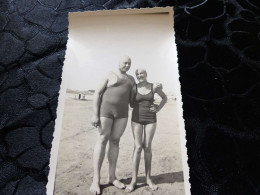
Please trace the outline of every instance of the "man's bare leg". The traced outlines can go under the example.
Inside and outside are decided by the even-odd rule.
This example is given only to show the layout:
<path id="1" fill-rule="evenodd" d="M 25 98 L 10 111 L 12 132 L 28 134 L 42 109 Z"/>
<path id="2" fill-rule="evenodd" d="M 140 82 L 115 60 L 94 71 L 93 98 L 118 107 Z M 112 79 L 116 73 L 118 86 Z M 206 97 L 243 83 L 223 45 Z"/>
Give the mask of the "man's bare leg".
<path id="1" fill-rule="evenodd" d="M 143 148 L 143 125 L 133 122 L 132 123 L 132 131 L 134 139 L 134 143 L 135 143 L 134 147 L 133 158 L 133 167 L 132 178 L 131 183 L 127 186 L 125 191 L 129 193 L 133 191 L 135 188 L 137 182 L 137 178 L 140 161 L 141 157 L 141 153 Z"/>
<path id="2" fill-rule="evenodd" d="M 114 120 L 111 132 L 109 139 L 108 157 L 109 167 L 109 179 L 108 177 L 109 183 L 110 183 L 114 185 L 116 187 L 121 189 L 125 188 L 125 185 L 116 178 L 116 174 L 115 173 L 118 156 L 119 150 L 119 142 L 121 137 L 125 130 L 128 118 L 121 118 L 119 119 L 114 119 Z"/>
<path id="3" fill-rule="evenodd" d="M 144 155 L 145 165 L 146 181 L 149 186 L 152 190 L 156 190 L 158 189 L 157 185 L 155 185 L 151 178 L 151 169 L 152 151 L 151 147 L 152 145 L 152 139 L 153 139 L 156 128 L 156 123 L 151 124 L 145 125 L 144 136 Z"/>
<path id="4" fill-rule="evenodd" d="M 102 125 L 98 127 L 99 135 L 99 137 L 94 149 L 93 158 L 93 163 L 94 171 L 93 182 L 90 188 L 91 193 L 95 195 L 99 194 L 101 193 L 100 186 L 100 171 L 103 161 L 105 154 L 106 145 L 108 141 L 111 131 L 113 123 L 113 119 L 108 118 L 104 117 L 101 117 L 100 120 L 101 124 Z"/>

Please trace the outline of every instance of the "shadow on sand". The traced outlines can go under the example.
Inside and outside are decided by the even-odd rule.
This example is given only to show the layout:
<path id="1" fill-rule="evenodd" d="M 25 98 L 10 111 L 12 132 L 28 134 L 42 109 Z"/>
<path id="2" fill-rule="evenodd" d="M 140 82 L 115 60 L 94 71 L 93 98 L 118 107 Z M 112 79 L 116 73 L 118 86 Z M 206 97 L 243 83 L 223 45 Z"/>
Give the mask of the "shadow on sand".
<path id="1" fill-rule="evenodd" d="M 155 184 L 158 184 L 156 185 L 167 183 L 172 184 L 176 182 L 184 182 L 184 178 L 183 173 L 181 170 L 180 172 L 164 173 L 165 174 L 156 175 L 152 176 L 152 178 Z M 143 177 L 138 177 L 137 182 L 142 184 L 137 184 L 136 189 L 146 186 L 146 180 L 145 176 L 141 176 Z M 130 184 L 131 180 L 131 178 L 126 178 L 128 179 L 121 179 L 120 181 L 124 183 L 126 185 Z M 112 185 L 110 184 L 104 184 L 106 185 L 101 185 L 101 189 L 102 191 L 106 188 Z"/>

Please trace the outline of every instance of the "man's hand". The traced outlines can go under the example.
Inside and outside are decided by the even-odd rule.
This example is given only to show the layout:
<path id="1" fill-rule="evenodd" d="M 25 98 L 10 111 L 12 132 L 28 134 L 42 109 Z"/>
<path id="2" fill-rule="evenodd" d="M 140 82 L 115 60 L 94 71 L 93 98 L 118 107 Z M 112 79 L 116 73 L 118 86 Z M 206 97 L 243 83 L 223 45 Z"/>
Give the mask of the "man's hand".
<path id="1" fill-rule="evenodd" d="M 163 88 L 161 83 L 154 83 L 154 90 L 156 91 L 158 89 L 162 89 Z"/>
<path id="2" fill-rule="evenodd" d="M 95 116 L 92 116 L 91 123 L 96 129 L 99 125 L 100 127 L 100 121 L 99 117 L 94 115 Z"/>

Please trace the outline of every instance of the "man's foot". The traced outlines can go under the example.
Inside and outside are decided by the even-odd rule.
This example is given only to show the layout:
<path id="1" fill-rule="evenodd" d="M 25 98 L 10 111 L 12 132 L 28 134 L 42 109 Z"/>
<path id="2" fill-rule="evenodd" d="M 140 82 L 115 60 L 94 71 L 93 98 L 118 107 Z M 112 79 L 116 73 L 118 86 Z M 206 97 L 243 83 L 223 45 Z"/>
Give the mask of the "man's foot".
<path id="1" fill-rule="evenodd" d="M 100 186 L 99 183 L 93 182 L 90 188 L 90 192 L 94 195 L 98 195 L 101 194 Z"/>
<path id="2" fill-rule="evenodd" d="M 155 185 L 151 179 L 147 179 L 147 183 L 150 188 L 150 189 L 154 191 L 158 189 L 158 186 L 156 184 Z"/>
<path id="3" fill-rule="evenodd" d="M 133 191 L 134 191 L 136 184 L 134 181 L 132 184 L 132 182 L 127 186 L 126 187 L 125 192 L 129 193 Z"/>
<path id="4" fill-rule="evenodd" d="M 118 180 L 116 179 L 113 181 L 109 181 L 109 184 L 111 184 L 120 189 L 124 189 L 125 188 L 125 184 L 124 184 Z"/>

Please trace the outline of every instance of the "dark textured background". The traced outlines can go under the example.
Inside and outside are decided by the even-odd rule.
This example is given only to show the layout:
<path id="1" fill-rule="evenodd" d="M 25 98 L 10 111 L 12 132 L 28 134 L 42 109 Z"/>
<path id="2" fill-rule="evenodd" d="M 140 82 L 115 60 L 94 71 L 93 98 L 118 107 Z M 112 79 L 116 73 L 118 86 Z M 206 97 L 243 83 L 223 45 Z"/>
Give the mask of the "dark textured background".
<path id="1" fill-rule="evenodd" d="M 99 10 L 108 9 L 175 6 L 175 27 L 179 61 L 180 79 L 182 88 L 184 115 L 187 137 L 187 143 L 190 171 L 191 190 L 193 195 L 249 195 L 260 194 L 260 143 L 259 139 L 260 125 L 260 0 L 149 0 L 51 0 L 0 0 L 0 194 L 32 195 L 45 194 L 51 145 L 56 115 L 57 101 L 66 46 L 68 31 L 68 21 L 67 16 L 69 11 Z"/>

